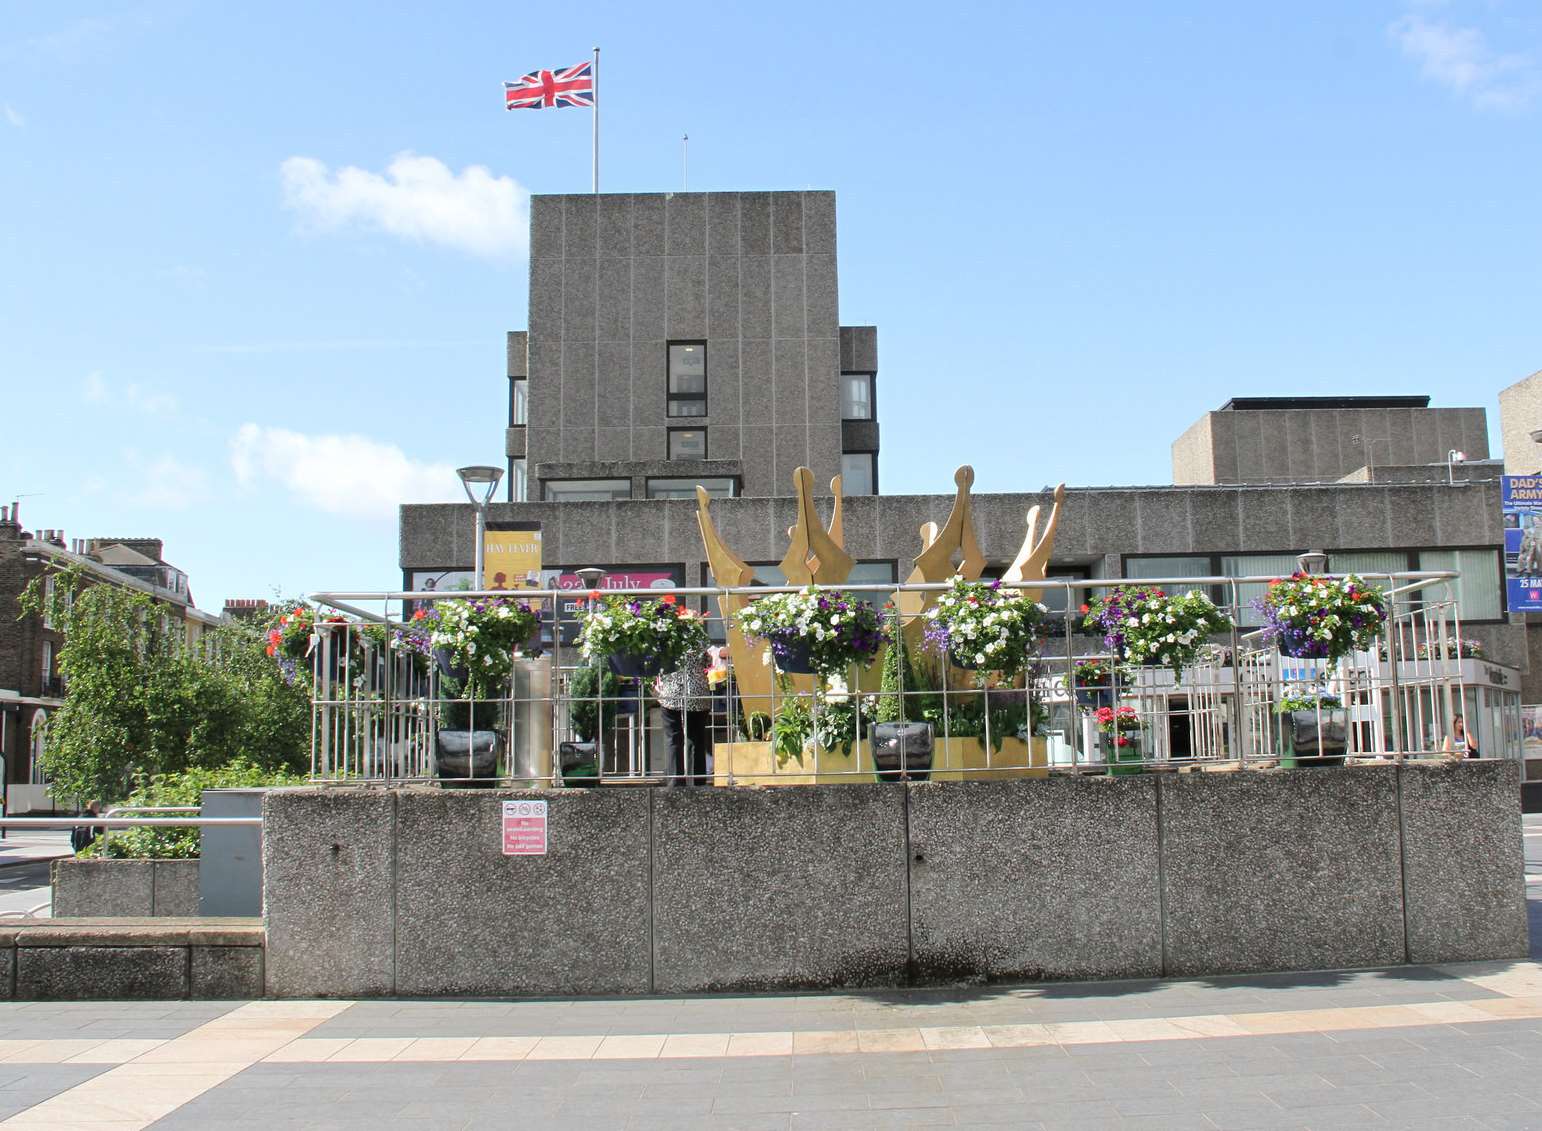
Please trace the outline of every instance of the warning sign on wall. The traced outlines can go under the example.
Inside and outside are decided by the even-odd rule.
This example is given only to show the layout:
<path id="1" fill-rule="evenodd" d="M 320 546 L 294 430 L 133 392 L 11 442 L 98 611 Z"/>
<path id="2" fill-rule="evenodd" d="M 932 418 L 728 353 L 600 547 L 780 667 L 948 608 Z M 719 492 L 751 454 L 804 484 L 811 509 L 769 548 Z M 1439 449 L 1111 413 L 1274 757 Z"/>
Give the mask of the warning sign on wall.
<path id="1" fill-rule="evenodd" d="M 502 801 L 502 851 L 504 855 L 545 855 L 547 851 L 547 801 Z"/>

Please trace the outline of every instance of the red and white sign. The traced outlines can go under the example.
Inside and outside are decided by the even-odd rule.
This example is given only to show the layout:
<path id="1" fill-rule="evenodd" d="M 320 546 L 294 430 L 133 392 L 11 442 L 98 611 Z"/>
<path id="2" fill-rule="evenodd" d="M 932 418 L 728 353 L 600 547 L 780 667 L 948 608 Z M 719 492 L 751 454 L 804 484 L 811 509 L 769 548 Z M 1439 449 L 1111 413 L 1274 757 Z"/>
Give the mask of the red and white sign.
<path id="1" fill-rule="evenodd" d="M 504 855 L 545 855 L 547 851 L 547 801 L 502 801 L 502 851 Z"/>

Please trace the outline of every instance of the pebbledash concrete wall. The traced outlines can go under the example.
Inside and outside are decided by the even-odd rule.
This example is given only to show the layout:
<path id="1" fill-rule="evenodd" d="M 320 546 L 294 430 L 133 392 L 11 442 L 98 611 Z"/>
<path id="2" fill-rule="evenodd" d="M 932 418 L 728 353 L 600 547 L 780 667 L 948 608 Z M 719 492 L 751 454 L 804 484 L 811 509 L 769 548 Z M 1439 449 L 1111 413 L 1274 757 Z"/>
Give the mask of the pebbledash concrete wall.
<path id="1" fill-rule="evenodd" d="M 1443 765 L 1000 782 L 845 785 L 762 790 L 485 792 L 349 789 L 275 791 L 265 799 L 266 992 L 271 996 L 639 994 L 1207 974 L 1526 957 L 1528 937 L 1515 763 L 1488 761 Z M 549 802 L 548 855 L 503 857 L 499 832 L 500 801 L 535 797 Z"/>
<path id="2" fill-rule="evenodd" d="M 0 925 L 0 1000 L 243 1000 L 263 996 L 263 932 L 260 919 L 102 918 L 24 920 Z"/>
<path id="3" fill-rule="evenodd" d="M 66 858 L 51 862 L 52 914 L 56 917 L 194 917 L 199 915 L 199 859 L 180 859 Z"/>

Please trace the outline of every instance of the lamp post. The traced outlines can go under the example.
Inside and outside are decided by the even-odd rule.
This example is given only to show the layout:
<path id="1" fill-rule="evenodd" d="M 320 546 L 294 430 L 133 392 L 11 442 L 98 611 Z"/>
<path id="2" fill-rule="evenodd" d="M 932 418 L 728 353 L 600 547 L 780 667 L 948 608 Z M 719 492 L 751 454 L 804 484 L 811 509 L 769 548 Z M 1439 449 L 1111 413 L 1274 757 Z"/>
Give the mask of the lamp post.
<path id="1" fill-rule="evenodd" d="M 474 589 L 481 590 L 484 586 L 484 550 L 486 522 L 486 509 L 503 475 L 502 469 L 495 466 L 485 465 L 473 465 L 456 469 L 467 496 L 475 510 Z"/>
<path id="2" fill-rule="evenodd" d="M 1448 453 L 1447 461 L 1448 465 L 1448 486 L 1454 486 L 1454 468 L 1455 464 L 1465 462 L 1467 458 L 1465 452 L 1454 449 L 1450 449 Z"/>

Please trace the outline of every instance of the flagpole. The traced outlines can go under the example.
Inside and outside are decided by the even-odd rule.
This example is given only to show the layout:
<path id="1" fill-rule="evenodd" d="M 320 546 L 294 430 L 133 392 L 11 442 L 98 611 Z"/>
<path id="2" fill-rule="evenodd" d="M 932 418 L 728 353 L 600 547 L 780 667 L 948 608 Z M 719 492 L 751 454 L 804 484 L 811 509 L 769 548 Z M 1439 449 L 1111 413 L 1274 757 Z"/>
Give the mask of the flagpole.
<path id="1" fill-rule="evenodd" d="M 593 50 L 593 108 L 592 125 L 593 129 L 592 144 L 592 190 L 596 195 L 599 191 L 599 130 L 598 95 L 599 81 L 598 77 L 600 49 L 596 46 Z"/>

